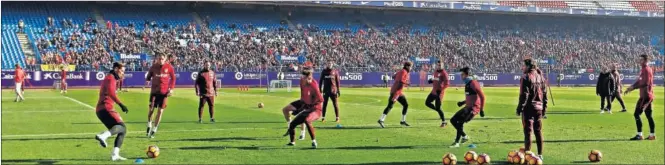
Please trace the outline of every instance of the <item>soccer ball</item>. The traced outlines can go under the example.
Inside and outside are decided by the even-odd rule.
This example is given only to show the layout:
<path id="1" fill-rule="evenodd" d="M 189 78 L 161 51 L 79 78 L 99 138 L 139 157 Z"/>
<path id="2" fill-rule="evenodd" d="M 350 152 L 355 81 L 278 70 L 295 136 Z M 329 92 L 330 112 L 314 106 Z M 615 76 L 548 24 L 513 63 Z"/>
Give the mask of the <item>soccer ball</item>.
<path id="1" fill-rule="evenodd" d="M 491 160 L 490 162 L 490 156 L 484 153 L 482 154 L 480 154 L 477 159 L 477 163 L 480 165 L 485 165 L 490 164 Z"/>
<path id="2" fill-rule="evenodd" d="M 478 158 L 477 152 L 476 154 L 474 151 L 469 151 L 465 153 L 464 158 L 466 162 L 467 163 L 471 163 L 477 160 Z"/>
<path id="3" fill-rule="evenodd" d="M 160 149 L 156 146 L 149 146 L 147 149 L 146 153 L 149 158 L 156 158 L 158 157 L 160 153 Z"/>
<path id="4" fill-rule="evenodd" d="M 258 108 L 263 108 L 264 106 L 264 104 L 262 103 L 258 103 Z"/>
<path id="5" fill-rule="evenodd" d="M 518 151 L 510 151 L 508 155 L 508 162 L 512 164 L 524 164 L 525 160 L 524 154 Z"/>
<path id="6" fill-rule="evenodd" d="M 588 159 L 592 162 L 598 162 L 602 160 L 602 153 L 598 150 L 592 150 L 589 154 Z"/>
<path id="7" fill-rule="evenodd" d="M 526 150 L 525 149 L 524 147 L 520 147 L 519 152 L 523 154 L 524 155 Z"/>
<path id="8" fill-rule="evenodd" d="M 457 161 L 457 159 L 455 155 L 451 153 L 446 153 L 448 154 L 444 155 L 442 159 L 443 165 L 456 165 Z"/>
<path id="9" fill-rule="evenodd" d="M 536 154 L 530 151 L 526 151 L 524 155 L 525 159 L 525 160 L 527 163 L 531 162 L 532 159 L 539 158 Z"/>
<path id="10" fill-rule="evenodd" d="M 527 164 L 530 165 L 542 165 L 543 163 L 543 162 L 539 157 L 535 157 L 531 159 L 530 159 Z"/>

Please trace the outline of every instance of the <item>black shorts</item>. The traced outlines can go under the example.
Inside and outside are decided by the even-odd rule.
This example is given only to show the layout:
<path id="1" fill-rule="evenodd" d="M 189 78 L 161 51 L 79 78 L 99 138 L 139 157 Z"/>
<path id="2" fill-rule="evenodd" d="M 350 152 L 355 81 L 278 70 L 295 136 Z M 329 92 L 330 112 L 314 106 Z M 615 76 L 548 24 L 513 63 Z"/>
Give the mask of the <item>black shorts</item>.
<path id="1" fill-rule="evenodd" d="M 452 120 L 454 119 L 466 123 L 470 121 L 474 118 L 475 115 L 473 114 L 472 109 L 468 108 L 463 108 L 456 112 L 451 119 Z"/>
<path id="2" fill-rule="evenodd" d="M 293 111 L 292 110 L 292 115 L 295 115 L 301 112 L 302 111 L 305 104 L 305 102 L 301 100 L 297 100 L 292 102 L 289 104 L 297 109 Z"/>
<path id="3" fill-rule="evenodd" d="M 105 110 L 103 109 L 98 111 L 97 110 L 96 114 L 99 120 L 105 125 L 107 129 L 111 129 L 113 126 L 118 125 L 123 125 L 124 123 L 122 119 L 118 113 L 114 110 Z"/>
<path id="4" fill-rule="evenodd" d="M 150 94 L 150 101 L 149 99 L 150 107 L 152 108 L 154 107 L 162 109 L 166 108 L 167 96 L 167 95 L 162 94 L 158 94 L 152 93 L 154 94 Z"/>

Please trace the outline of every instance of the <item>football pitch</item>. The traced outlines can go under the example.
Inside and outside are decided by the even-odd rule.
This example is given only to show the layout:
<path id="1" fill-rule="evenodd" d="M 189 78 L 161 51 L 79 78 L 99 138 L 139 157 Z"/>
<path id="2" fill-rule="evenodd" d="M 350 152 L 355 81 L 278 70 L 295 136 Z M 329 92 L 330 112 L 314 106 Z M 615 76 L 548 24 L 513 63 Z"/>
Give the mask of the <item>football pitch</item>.
<path id="1" fill-rule="evenodd" d="M 93 136 L 105 129 L 94 113 L 94 107 L 98 98 L 98 89 L 72 89 L 65 96 L 54 90 L 26 90 L 26 102 L 14 103 L 14 93 L 9 90 L 2 90 L 2 163 L 54 164 L 108 164 L 113 163 L 132 164 L 136 158 L 143 158 L 146 164 L 441 164 L 442 155 L 450 152 L 456 155 L 461 165 L 463 153 L 470 150 L 490 155 L 493 164 L 504 164 L 509 151 L 519 149 L 523 144 L 521 119 L 514 114 L 519 90 L 513 87 L 500 88 L 494 87 L 483 87 L 487 99 L 484 118 L 477 117 L 465 125 L 466 132 L 471 137 L 470 141 L 455 149 L 447 148 L 454 141 L 455 131 L 451 125 L 441 129 L 437 113 L 423 104 L 430 90 L 422 91 L 412 87 L 405 91 L 410 107 L 407 119 L 411 127 L 400 127 L 401 106 L 397 103 L 386 120 L 386 128 L 381 129 L 376 122 L 386 106 L 389 88 L 343 88 L 340 99 L 341 129 L 334 121 L 334 109 L 329 105 L 327 122 L 315 122 L 319 149 L 311 149 L 309 136 L 292 147 L 286 146 L 289 137 L 283 137 L 286 126 L 281 110 L 287 104 L 299 98 L 299 91 L 266 93 L 266 89 L 253 88 L 248 91 L 239 91 L 234 88 L 222 88 L 216 100 L 215 118 L 217 122 L 213 124 L 208 122 L 207 106 L 204 112 L 204 124 L 197 123 L 198 100 L 193 89 L 178 88 L 170 98 L 155 139 L 150 139 L 145 136 L 149 90 L 133 89 L 119 94 L 120 98 L 130 110 L 128 114 L 120 113 L 129 131 L 120 154 L 129 159 L 123 162 L 110 162 L 111 148 L 101 148 Z M 544 164 L 574 164 L 589 163 L 587 156 L 592 149 L 600 150 L 604 156 L 600 164 L 664 164 L 664 98 L 663 86 L 654 89 L 656 97 L 653 104 L 657 141 L 628 141 L 636 132 L 633 110 L 638 96 L 638 90 L 624 97 L 628 113 L 620 113 L 621 107 L 617 101 L 613 104 L 614 114 L 599 114 L 600 98 L 595 95 L 595 88 L 584 88 L 552 87 L 556 105 L 551 104 L 543 124 L 545 143 Z M 457 90 L 453 86 L 446 91 L 443 106 L 447 121 L 458 109 L 456 102 L 464 99 L 463 87 Z M 157 145 L 162 151 L 157 159 L 147 159 L 145 151 L 149 145 Z M 646 118 L 642 116 L 645 138 L 649 131 Z M 265 108 L 256 108 L 259 102 L 265 103 Z M 468 144 L 475 144 L 477 148 L 468 148 Z M 107 141 L 112 145 L 114 136 Z"/>

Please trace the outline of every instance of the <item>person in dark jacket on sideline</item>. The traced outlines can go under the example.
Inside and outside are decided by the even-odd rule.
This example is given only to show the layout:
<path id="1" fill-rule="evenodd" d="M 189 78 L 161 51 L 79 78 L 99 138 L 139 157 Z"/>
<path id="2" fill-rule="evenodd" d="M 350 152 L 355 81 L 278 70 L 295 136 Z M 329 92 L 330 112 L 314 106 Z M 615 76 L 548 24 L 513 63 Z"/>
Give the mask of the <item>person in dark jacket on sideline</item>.
<path id="1" fill-rule="evenodd" d="M 611 114 L 611 103 L 612 97 L 616 92 L 617 88 L 616 83 L 614 77 L 607 67 L 603 65 L 603 67 L 600 74 L 598 78 L 598 81 L 596 87 L 596 94 L 601 97 L 601 114 L 606 112 L 606 111 Z M 607 106 L 604 105 L 607 100 Z"/>

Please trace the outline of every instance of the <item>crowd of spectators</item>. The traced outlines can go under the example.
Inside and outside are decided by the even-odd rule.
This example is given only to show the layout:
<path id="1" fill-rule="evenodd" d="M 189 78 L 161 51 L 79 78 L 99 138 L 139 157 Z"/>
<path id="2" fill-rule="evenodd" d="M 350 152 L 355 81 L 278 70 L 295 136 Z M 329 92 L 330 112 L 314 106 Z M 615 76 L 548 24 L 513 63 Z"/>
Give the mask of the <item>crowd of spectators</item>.
<path id="1" fill-rule="evenodd" d="M 367 71 L 391 71 L 402 62 L 415 58 L 427 58 L 434 57 L 443 61 L 449 69 L 465 66 L 470 66 L 480 72 L 519 72 L 522 58 L 534 58 L 545 63 L 549 60 L 554 61 L 551 69 L 564 72 L 575 72 L 588 69 L 597 69 L 606 64 L 619 63 L 623 68 L 636 69 L 635 57 L 640 54 L 648 54 L 663 62 L 663 56 L 658 54 L 657 49 L 650 46 L 654 36 L 658 39 L 659 45 L 663 43 L 662 26 L 654 28 L 651 22 L 625 19 L 581 18 L 534 16 L 519 16 L 462 14 L 448 20 L 426 22 L 410 21 L 398 22 L 389 26 L 379 23 L 354 32 L 344 29 L 320 29 L 315 25 L 300 25 L 275 29 L 261 29 L 248 24 L 236 26 L 232 29 L 197 25 L 193 22 L 172 27 L 166 26 L 155 26 L 155 21 L 146 21 L 142 31 L 137 31 L 133 24 L 129 26 L 107 23 L 107 27 L 95 28 L 88 24 L 79 29 L 77 25 L 67 25 L 72 20 L 62 20 L 67 29 L 75 29 L 71 35 L 64 36 L 60 28 L 46 28 L 45 33 L 53 34 L 51 38 L 38 38 L 35 42 L 41 54 L 41 64 L 64 63 L 88 66 L 92 69 L 101 69 L 113 62 L 115 53 L 152 55 L 162 53 L 169 55 L 174 66 L 181 71 L 199 69 L 205 61 L 211 61 L 216 69 L 229 71 L 287 68 L 296 62 L 278 61 L 278 56 L 302 56 L 315 65 L 320 66 L 329 61 L 333 61 L 339 68 Z M 150 62 L 143 60 L 122 60 L 130 65 L 131 70 L 146 70 Z M 53 20 L 49 19 L 49 26 L 53 26 Z"/>

